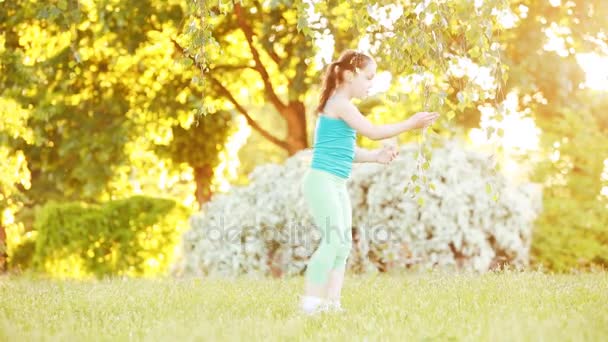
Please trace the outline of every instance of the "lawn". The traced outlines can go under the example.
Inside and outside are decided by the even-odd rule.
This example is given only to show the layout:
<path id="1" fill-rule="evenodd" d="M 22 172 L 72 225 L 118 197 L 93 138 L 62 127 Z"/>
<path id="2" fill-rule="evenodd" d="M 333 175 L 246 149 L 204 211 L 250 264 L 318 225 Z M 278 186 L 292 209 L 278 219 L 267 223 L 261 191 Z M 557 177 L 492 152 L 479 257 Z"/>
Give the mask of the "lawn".
<path id="1" fill-rule="evenodd" d="M 403 340 L 534 341 L 608 341 L 608 274 L 550 275 L 533 272 L 507 272 L 479 275 L 432 272 L 391 275 L 348 275 L 343 292 L 343 306 L 348 312 L 341 314 L 323 314 L 311 318 L 297 313 L 297 304 L 304 278 L 274 279 L 170 279 L 112 279 L 97 281 L 54 280 L 10 276 L 0 277 L 0 341 L 65 340 L 273 340 Z"/>

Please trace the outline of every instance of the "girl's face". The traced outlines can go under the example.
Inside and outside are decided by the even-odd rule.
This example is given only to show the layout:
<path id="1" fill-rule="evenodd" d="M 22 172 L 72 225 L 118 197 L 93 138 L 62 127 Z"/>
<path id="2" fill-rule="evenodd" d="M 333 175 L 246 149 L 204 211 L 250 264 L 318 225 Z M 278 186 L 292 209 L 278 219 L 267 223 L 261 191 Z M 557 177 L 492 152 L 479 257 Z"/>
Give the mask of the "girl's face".
<path id="1" fill-rule="evenodd" d="M 351 79 L 350 88 L 350 92 L 353 97 L 362 98 L 367 96 L 372 85 L 375 77 L 377 66 L 375 62 L 371 61 L 362 69 L 357 69 L 358 72 L 350 74 Z"/>

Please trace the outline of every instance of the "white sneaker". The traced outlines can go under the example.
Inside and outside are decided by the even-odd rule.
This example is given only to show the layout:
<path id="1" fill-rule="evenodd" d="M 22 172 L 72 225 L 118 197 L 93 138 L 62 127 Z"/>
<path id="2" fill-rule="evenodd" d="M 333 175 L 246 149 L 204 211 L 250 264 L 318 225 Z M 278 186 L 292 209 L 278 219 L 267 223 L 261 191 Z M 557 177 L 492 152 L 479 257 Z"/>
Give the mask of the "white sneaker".
<path id="1" fill-rule="evenodd" d="M 299 307 L 302 312 L 307 315 L 313 315 L 325 311 L 327 307 L 323 298 L 312 296 L 301 296 L 300 303 Z"/>

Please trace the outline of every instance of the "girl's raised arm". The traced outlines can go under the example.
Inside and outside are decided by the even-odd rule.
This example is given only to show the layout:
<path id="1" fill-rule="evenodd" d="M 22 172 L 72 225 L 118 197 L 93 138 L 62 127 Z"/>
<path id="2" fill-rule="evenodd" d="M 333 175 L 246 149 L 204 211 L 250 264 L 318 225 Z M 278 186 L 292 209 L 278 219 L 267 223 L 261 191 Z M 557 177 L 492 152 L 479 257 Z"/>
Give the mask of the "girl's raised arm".
<path id="1" fill-rule="evenodd" d="M 401 122 L 378 125 L 374 125 L 364 116 L 360 112 L 356 106 L 349 102 L 345 102 L 339 108 L 340 117 L 350 126 L 362 135 L 374 140 L 379 140 L 389 138 L 397 135 L 409 130 L 425 127 L 429 125 L 439 117 L 439 114 L 435 112 L 418 112 L 411 117 Z"/>

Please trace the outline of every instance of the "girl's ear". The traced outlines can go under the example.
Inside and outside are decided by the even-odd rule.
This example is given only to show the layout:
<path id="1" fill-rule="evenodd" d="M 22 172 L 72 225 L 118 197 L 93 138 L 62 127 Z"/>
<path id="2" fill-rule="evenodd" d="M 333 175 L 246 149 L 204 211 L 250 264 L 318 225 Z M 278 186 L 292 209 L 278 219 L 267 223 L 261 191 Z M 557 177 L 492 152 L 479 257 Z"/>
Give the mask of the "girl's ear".
<path id="1" fill-rule="evenodd" d="M 350 83 L 352 80 L 354 76 L 354 73 L 352 71 L 348 70 L 344 71 L 344 80 L 348 83 Z"/>

